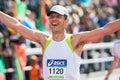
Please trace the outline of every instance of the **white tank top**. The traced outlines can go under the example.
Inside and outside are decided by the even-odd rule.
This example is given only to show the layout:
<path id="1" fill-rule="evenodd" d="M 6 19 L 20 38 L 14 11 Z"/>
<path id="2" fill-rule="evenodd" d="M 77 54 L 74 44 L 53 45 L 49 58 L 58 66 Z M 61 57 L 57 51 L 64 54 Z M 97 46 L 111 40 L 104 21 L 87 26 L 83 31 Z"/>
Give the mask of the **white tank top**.
<path id="1" fill-rule="evenodd" d="M 116 41 L 115 39 L 114 45 L 112 51 L 112 55 L 117 57 L 120 58 L 120 40 L 118 38 Z"/>
<path id="2" fill-rule="evenodd" d="M 66 37 L 64 40 L 57 42 L 51 39 L 49 42 L 50 42 L 46 49 L 45 48 L 45 52 L 43 56 L 43 66 L 44 80 L 80 80 L 80 69 L 79 71 L 80 66 L 79 61 L 80 61 L 80 57 L 76 54 L 74 52 L 72 49 L 71 45 L 70 38 L 71 37 L 67 36 Z"/>

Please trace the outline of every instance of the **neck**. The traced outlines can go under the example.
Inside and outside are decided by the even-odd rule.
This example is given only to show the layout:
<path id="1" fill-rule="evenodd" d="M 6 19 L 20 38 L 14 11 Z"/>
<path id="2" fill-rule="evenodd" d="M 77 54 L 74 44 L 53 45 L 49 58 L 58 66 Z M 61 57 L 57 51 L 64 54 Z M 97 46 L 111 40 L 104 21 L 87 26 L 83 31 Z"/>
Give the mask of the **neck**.
<path id="1" fill-rule="evenodd" d="M 65 37 L 65 33 L 57 33 L 59 34 L 56 33 L 54 34 L 53 35 L 53 40 L 58 41 L 60 41 L 64 39 Z"/>

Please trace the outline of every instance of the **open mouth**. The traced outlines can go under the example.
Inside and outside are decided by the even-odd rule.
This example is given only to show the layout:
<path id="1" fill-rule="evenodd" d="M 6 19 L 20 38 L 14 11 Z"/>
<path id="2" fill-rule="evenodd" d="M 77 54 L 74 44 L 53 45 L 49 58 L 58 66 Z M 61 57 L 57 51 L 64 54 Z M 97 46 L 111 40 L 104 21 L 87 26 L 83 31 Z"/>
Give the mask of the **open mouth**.
<path id="1" fill-rule="evenodd" d="M 58 26 L 58 23 L 52 23 L 52 26 Z"/>

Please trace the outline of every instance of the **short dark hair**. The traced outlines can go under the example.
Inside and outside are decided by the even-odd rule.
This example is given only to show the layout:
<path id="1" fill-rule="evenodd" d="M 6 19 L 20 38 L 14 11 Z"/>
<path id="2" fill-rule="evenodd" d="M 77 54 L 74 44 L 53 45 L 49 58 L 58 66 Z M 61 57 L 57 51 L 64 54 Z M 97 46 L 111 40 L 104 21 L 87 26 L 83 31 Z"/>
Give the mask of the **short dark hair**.
<path id="1" fill-rule="evenodd" d="M 67 15 L 64 15 L 64 19 L 66 20 L 67 19 Z"/>

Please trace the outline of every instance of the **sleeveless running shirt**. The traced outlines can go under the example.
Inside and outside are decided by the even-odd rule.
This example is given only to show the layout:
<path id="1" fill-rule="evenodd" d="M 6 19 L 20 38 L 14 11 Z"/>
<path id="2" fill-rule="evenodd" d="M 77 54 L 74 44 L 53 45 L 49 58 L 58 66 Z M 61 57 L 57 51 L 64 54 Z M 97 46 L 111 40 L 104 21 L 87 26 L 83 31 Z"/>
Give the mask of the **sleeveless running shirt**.
<path id="1" fill-rule="evenodd" d="M 43 56 L 43 66 L 44 80 L 80 80 L 80 73 L 79 69 L 80 67 L 79 60 L 80 62 L 80 57 L 75 53 L 74 52 L 72 49 L 71 45 L 70 36 L 68 36 L 66 35 L 65 39 L 61 41 L 58 42 L 51 39 L 53 38 L 50 38 L 47 42 L 47 44 L 44 55 Z"/>

